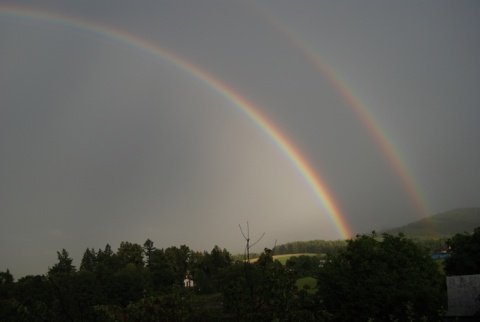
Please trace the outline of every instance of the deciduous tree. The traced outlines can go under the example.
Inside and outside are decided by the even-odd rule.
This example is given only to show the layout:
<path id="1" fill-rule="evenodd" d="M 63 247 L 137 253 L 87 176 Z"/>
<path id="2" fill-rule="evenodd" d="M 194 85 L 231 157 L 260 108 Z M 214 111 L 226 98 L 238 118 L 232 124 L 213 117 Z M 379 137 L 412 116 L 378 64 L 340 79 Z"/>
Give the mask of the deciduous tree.
<path id="1" fill-rule="evenodd" d="M 447 244 L 450 248 L 452 254 L 451 257 L 447 258 L 445 262 L 445 270 L 448 275 L 459 275 L 480 274 L 480 227 L 476 227 L 473 234 L 463 233 L 465 234 L 457 234 L 452 238 L 447 241 Z"/>
<path id="2" fill-rule="evenodd" d="M 120 261 L 122 267 L 126 267 L 127 264 L 131 263 L 142 268 L 144 264 L 143 257 L 143 248 L 139 244 L 127 242 L 121 242 L 120 246 L 118 249 L 116 254 Z"/>
<path id="3" fill-rule="evenodd" d="M 421 318 L 437 320 L 439 311 L 445 303 L 445 294 L 442 290 L 444 282 L 436 264 L 431 258 L 426 250 L 421 249 L 410 240 L 401 235 L 395 236 L 384 234 L 380 240 L 374 233 L 370 236 L 364 235 L 358 235 L 355 239 L 349 240 L 347 248 L 337 256 L 330 256 L 320 271 L 317 279 L 319 303 L 323 304 L 325 309 L 331 313 L 333 321 L 365 321 L 372 319 L 384 321 L 395 319 L 402 321 Z"/>

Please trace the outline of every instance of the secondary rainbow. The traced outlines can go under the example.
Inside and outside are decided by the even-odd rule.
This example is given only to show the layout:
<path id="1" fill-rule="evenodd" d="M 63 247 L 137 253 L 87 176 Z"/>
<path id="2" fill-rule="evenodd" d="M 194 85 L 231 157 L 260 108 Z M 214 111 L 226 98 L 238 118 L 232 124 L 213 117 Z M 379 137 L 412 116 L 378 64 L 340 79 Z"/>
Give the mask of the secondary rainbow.
<path id="1" fill-rule="evenodd" d="M 340 209 L 327 187 L 319 175 L 295 147 L 279 130 L 274 124 L 270 121 L 250 102 L 220 80 L 198 66 L 167 50 L 153 43 L 126 32 L 103 25 L 61 14 L 31 9 L 14 7 L 0 6 L 0 17 L 3 16 L 28 19 L 34 19 L 38 21 L 68 26 L 110 38 L 166 60 L 202 81 L 232 103 L 257 125 L 259 129 L 273 141 L 301 174 L 314 194 L 325 208 L 342 238 L 350 238 L 352 234 Z"/>
<path id="2" fill-rule="evenodd" d="M 377 144 L 396 174 L 413 205 L 417 213 L 424 217 L 428 217 L 431 213 L 421 193 L 418 185 L 391 139 L 389 138 L 387 133 L 366 106 L 362 102 L 354 92 L 324 61 L 320 54 L 316 52 L 307 42 L 293 32 L 283 23 L 257 3 L 250 2 L 255 12 L 259 13 L 271 26 L 286 37 L 290 43 L 300 51 L 306 58 L 323 76 L 327 78 L 336 90 L 352 109 L 361 123 L 363 123 Z"/>

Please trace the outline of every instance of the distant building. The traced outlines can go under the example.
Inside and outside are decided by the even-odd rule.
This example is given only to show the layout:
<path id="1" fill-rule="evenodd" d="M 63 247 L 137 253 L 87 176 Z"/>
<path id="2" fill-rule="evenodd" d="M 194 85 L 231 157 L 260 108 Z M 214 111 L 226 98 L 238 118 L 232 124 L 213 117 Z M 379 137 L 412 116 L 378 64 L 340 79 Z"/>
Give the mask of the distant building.
<path id="1" fill-rule="evenodd" d="M 480 317 L 475 315 L 480 313 L 480 301 L 476 299 L 480 296 L 480 274 L 475 275 L 451 276 L 447 277 L 448 307 L 448 311 L 445 317 L 447 321 L 478 321 Z"/>
<path id="2" fill-rule="evenodd" d="M 194 287 L 194 281 L 187 276 L 186 276 L 184 280 L 184 287 L 189 288 Z"/>

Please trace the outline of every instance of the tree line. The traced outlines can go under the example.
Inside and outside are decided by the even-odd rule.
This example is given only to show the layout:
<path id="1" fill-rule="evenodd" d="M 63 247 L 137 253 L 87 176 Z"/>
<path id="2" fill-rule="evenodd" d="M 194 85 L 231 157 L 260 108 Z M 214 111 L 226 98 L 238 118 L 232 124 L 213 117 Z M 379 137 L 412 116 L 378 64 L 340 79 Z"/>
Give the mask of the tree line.
<path id="1" fill-rule="evenodd" d="M 297 241 L 275 246 L 273 249 L 275 255 L 294 254 L 305 254 L 305 253 L 330 255 L 337 254 L 342 251 L 344 251 L 347 245 L 347 241 L 343 240 L 312 240 L 310 241 Z M 418 245 L 422 248 L 428 249 L 432 253 L 443 251 L 447 249 L 447 240 L 450 238 L 444 237 L 413 237 L 407 236 Z M 234 256 L 235 259 L 240 259 L 243 255 L 242 254 Z M 399 233 L 399 232 L 393 233 L 388 233 L 386 234 L 395 235 Z"/>
<path id="2" fill-rule="evenodd" d="M 326 254 L 337 254 L 341 250 L 345 249 L 347 243 L 343 240 L 312 240 L 310 241 L 297 241 L 284 244 L 274 247 L 274 251 L 276 255 L 287 254 L 299 254 L 303 253 Z"/>
<path id="3" fill-rule="evenodd" d="M 15 281 L 9 270 L 0 273 L 0 321 L 214 321 L 218 320 L 255 321 L 384 321 L 405 320 L 440 321 L 446 306 L 445 275 L 480 274 L 480 226 L 471 234 L 458 234 L 446 241 L 453 254 L 443 264 L 432 260 L 428 249 L 401 235 L 360 235 L 346 241 L 343 248 L 324 257 L 299 255 L 289 259 L 284 265 L 273 259 L 274 251 L 267 248 L 261 253 L 257 261 L 235 260 L 227 250 L 216 246 L 209 252 L 197 252 L 184 245 L 164 249 L 156 248 L 148 238 L 143 245 L 123 241 L 115 252 L 108 244 L 99 250 L 86 248 L 79 267 L 75 267 L 67 249 L 57 252 L 58 261 L 49 268 L 47 274 L 26 276 Z M 313 288 L 297 286 L 299 279 L 306 276 L 315 278 L 317 286 Z M 189 287 L 185 287 L 185 280 L 194 282 Z"/>

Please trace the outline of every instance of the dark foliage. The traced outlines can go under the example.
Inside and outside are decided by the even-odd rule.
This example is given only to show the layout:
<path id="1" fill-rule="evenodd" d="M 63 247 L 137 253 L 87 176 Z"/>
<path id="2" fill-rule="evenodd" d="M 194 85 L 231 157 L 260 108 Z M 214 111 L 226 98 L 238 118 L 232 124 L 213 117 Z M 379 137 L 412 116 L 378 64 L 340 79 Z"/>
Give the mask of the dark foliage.
<path id="1" fill-rule="evenodd" d="M 464 233 L 456 235 L 447 241 L 447 245 L 449 246 L 452 256 L 445 261 L 445 270 L 447 275 L 461 275 L 480 274 L 480 227 L 476 227 L 473 234 Z"/>
<path id="2" fill-rule="evenodd" d="M 337 240 L 333 241 L 325 240 L 313 240 L 311 241 L 298 241 L 280 245 L 276 246 L 274 250 L 275 255 L 288 254 L 301 254 L 305 253 L 326 254 L 335 254 L 344 249 L 347 245 L 344 240 Z"/>
<path id="3" fill-rule="evenodd" d="M 370 236 L 364 235 L 358 235 L 356 239 L 348 241 L 347 249 L 336 256 L 329 257 L 320 271 L 318 277 L 318 299 L 324 306 L 325 310 L 332 314 L 332 321 L 365 321 L 372 319 L 383 321 L 395 319 L 402 321 L 422 318 L 435 321 L 439 319 L 439 312 L 445 304 L 444 279 L 437 266 L 431 259 L 428 253 L 417 246 L 410 240 L 401 235 L 397 237 L 385 234 L 380 241 L 374 233 Z"/>
<path id="4" fill-rule="evenodd" d="M 273 259 L 273 250 L 265 249 L 256 262 L 241 260 L 234 261 L 228 251 L 216 246 L 209 252 L 193 252 L 185 245 L 163 249 L 156 248 L 149 238 L 143 246 L 123 241 L 115 253 L 108 244 L 102 249 L 86 248 L 78 270 L 72 265 L 73 261 L 65 249 L 57 253 L 58 260 L 45 275 L 27 276 L 15 281 L 9 270 L 0 273 L 0 321 L 223 321 L 227 320 L 248 321 L 348 321 L 437 319 L 439 310 L 445 303 L 444 275 L 422 245 L 402 236 L 383 235 L 383 237 L 361 235 L 346 242 L 318 242 L 309 244 L 293 243 L 285 247 L 287 252 L 316 252 L 314 246 L 323 245 L 323 251 L 330 254 L 326 259 L 315 256 L 292 256 L 284 265 Z M 447 272 L 479 272 L 471 254 L 478 254 L 478 237 L 480 229 L 476 229 L 474 235 L 460 235 L 448 240 L 454 254 L 447 263 Z M 316 277 L 317 289 L 305 289 L 295 286 L 299 277 Z M 184 279 L 193 280 L 191 287 L 184 287 Z"/>

